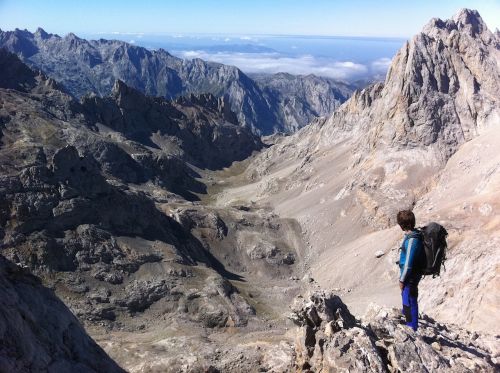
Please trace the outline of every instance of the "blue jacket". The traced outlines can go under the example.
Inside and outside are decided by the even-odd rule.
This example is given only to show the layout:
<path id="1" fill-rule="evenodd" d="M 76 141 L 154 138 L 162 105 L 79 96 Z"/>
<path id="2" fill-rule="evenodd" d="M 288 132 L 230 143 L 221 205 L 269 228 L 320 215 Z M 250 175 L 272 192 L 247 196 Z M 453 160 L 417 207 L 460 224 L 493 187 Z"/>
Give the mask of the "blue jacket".
<path id="1" fill-rule="evenodd" d="M 401 248 L 399 263 L 400 270 L 400 274 L 399 281 L 405 283 L 411 278 L 419 275 L 417 268 L 420 263 L 423 254 L 422 239 L 421 235 L 418 231 L 414 231 L 409 234 L 405 234 L 405 236 Z"/>

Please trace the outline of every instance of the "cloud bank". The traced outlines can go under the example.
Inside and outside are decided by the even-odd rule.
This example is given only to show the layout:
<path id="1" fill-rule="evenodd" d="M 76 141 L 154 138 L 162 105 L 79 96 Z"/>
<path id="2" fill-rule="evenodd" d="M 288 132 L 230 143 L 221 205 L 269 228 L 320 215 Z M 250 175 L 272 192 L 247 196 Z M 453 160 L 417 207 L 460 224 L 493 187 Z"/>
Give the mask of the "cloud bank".
<path id="1" fill-rule="evenodd" d="M 181 58 L 189 59 L 198 58 L 206 60 L 235 66 L 247 73 L 272 73 L 285 72 L 297 75 L 305 75 L 312 74 L 344 81 L 353 81 L 359 79 L 382 75 L 387 71 L 391 60 L 388 58 L 383 58 L 373 61 L 368 64 L 363 64 L 350 61 L 336 61 L 332 59 L 316 57 L 311 55 L 291 56 L 286 56 L 279 53 L 250 53 L 216 52 L 200 50 L 171 51 Z"/>

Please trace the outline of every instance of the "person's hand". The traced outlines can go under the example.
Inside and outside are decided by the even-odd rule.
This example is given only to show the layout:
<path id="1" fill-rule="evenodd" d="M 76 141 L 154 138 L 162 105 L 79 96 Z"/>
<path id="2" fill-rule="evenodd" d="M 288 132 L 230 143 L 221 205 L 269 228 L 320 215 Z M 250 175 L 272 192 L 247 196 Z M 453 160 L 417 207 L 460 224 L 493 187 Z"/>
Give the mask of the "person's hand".
<path id="1" fill-rule="evenodd" d="M 399 284 L 400 290 L 403 291 L 404 287 L 404 283 L 400 281 Z"/>

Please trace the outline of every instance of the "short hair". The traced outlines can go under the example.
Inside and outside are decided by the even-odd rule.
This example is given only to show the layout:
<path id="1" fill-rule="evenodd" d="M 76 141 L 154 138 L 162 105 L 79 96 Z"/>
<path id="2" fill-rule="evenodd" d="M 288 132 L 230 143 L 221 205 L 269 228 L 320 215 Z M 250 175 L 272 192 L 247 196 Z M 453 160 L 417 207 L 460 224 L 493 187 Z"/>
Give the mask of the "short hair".
<path id="1" fill-rule="evenodd" d="M 404 211 L 399 211 L 397 215 L 397 222 L 403 231 L 404 230 L 413 230 L 415 227 L 415 216 L 413 212 L 409 210 L 402 210 Z"/>

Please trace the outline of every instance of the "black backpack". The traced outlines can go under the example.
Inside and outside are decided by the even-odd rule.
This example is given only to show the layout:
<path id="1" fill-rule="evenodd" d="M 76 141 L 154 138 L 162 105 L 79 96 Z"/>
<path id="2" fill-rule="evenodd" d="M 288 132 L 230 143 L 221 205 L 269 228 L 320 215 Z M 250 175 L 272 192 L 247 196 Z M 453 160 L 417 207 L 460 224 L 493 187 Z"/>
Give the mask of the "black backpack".
<path id="1" fill-rule="evenodd" d="M 446 253 L 447 245 L 446 238 L 448 234 L 445 228 L 439 224 L 431 221 L 427 226 L 418 229 L 422 236 L 422 244 L 424 255 L 422 257 L 421 263 L 419 267 L 420 271 L 423 275 L 432 275 L 433 278 L 440 275 L 441 266 L 444 265 L 446 258 Z"/>

